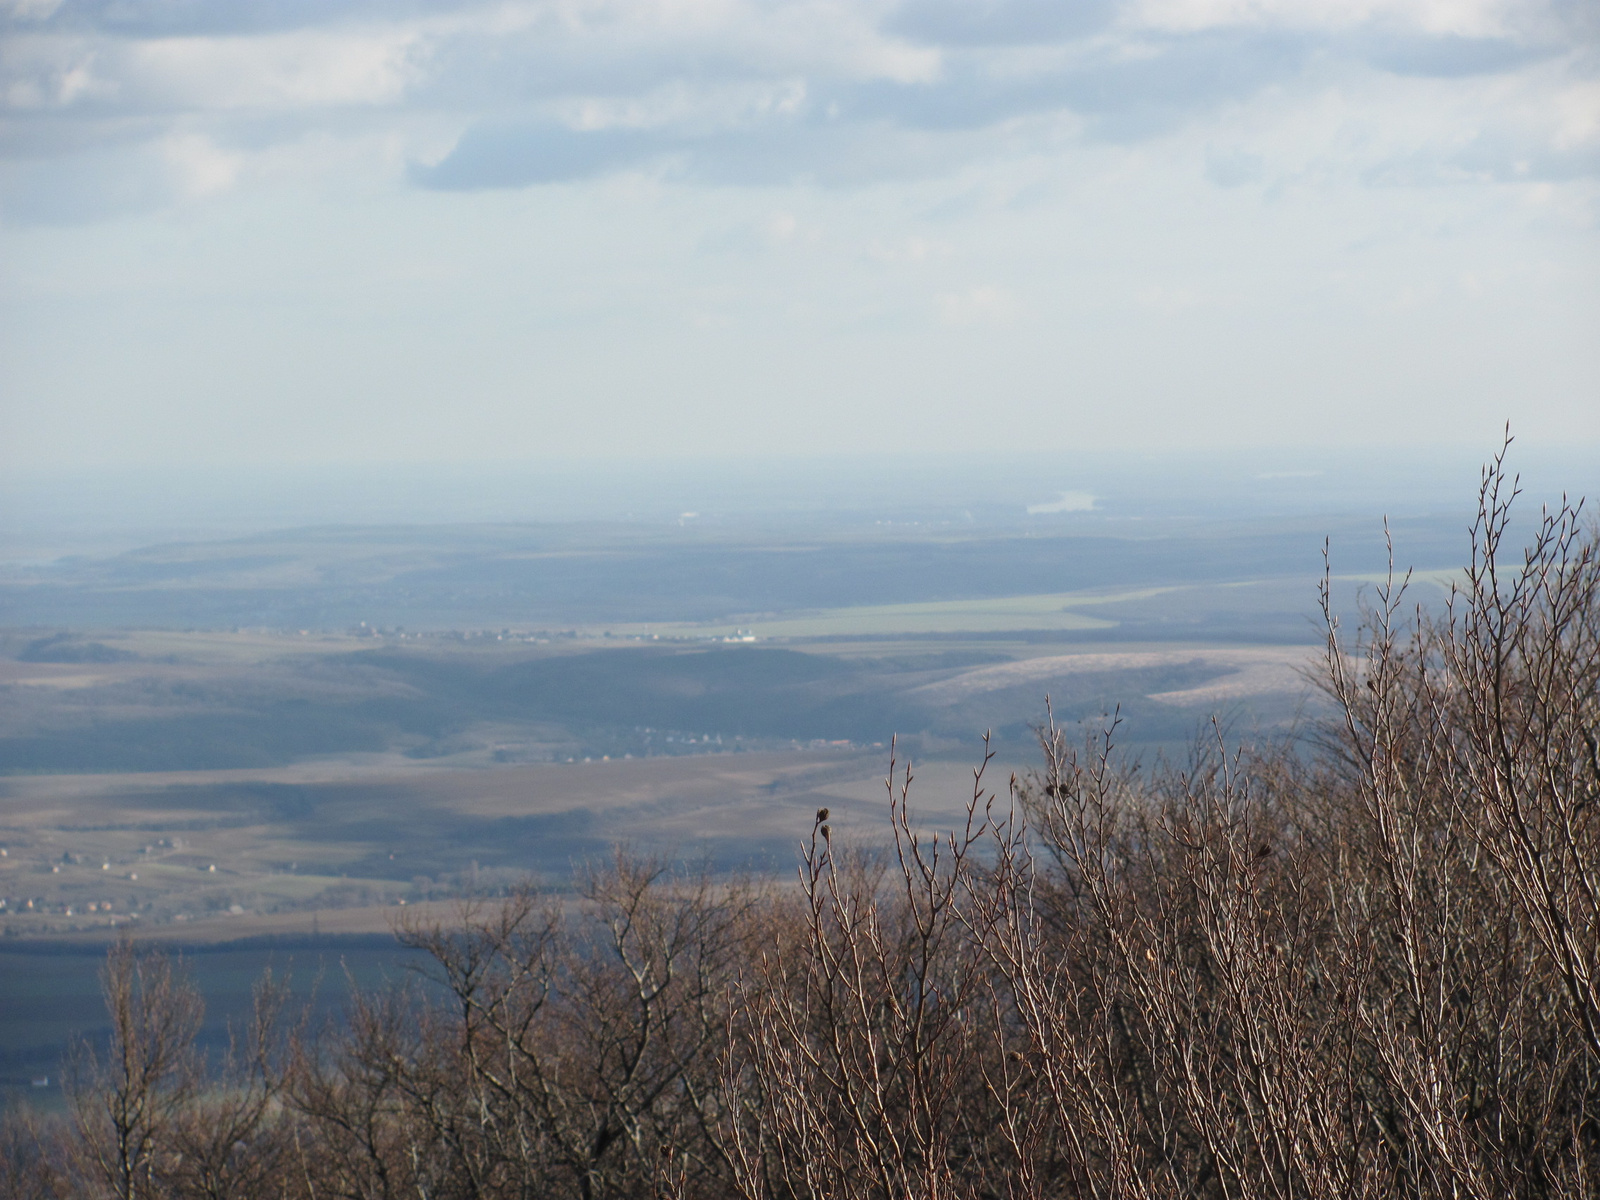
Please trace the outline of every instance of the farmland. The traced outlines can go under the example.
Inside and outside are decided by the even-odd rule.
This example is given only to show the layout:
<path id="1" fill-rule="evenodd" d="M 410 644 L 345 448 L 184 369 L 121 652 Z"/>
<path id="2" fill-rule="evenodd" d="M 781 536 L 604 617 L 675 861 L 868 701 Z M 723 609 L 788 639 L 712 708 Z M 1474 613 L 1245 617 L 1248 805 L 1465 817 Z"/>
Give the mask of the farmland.
<path id="1" fill-rule="evenodd" d="M 1211 714 L 1246 736 L 1292 737 L 1319 703 L 1306 675 L 1322 652 L 1315 616 L 1318 559 L 1303 530 L 1221 523 L 1199 531 L 1149 524 L 1131 538 L 1104 526 L 1053 534 L 954 529 L 769 531 L 499 526 L 305 530 L 0 569 L 0 973 L 0 1072 L 9 1087 L 58 1067 L 70 1034 L 95 1028 L 98 956 L 120 932 L 181 949 L 209 997 L 208 1045 L 244 1010 L 246 977 L 292 962 L 299 996 L 332 1011 L 350 978 L 373 982 L 401 970 L 391 932 L 402 921 L 451 920 L 460 902 L 526 883 L 569 897 L 585 869 L 621 846 L 691 871 L 785 876 L 819 807 L 842 836 L 867 844 L 881 836 L 890 753 L 913 765 L 916 819 L 938 825 L 958 816 L 990 730 L 995 782 L 1035 765 L 1034 730 L 1050 703 L 1059 723 L 1096 728 L 1115 710 L 1132 753 L 1180 755 Z M 1348 546 L 1336 584 L 1344 611 L 1381 561 L 1370 536 Z M 1443 558 L 1444 526 L 1422 522 L 1403 527 L 1417 553 Z M 1438 597 L 1449 575 L 1419 579 L 1419 597 Z"/>

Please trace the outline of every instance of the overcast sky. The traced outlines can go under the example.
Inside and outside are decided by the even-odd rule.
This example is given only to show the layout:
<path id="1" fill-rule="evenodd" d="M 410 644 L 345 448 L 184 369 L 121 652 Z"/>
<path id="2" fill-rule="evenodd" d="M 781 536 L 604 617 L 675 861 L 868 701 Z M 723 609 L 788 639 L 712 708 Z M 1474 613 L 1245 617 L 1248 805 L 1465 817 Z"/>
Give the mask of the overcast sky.
<path id="1" fill-rule="evenodd" d="M 1489 448 L 1507 417 L 1528 445 L 1600 444 L 1600 7 L 1591 0 L 518 0 L 0 0 L 0 468 L 501 460 L 555 456 L 1150 449 L 1453 443 Z"/>

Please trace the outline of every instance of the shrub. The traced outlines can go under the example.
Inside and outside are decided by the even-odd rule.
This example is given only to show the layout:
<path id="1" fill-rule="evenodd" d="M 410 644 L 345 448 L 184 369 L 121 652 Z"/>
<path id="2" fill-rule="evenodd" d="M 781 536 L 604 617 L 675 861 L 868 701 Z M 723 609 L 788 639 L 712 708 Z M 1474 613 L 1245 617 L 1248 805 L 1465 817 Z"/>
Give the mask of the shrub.
<path id="1" fill-rule="evenodd" d="M 317 1033 L 275 1033 L 278 992 L 263 988 L 255 1028 L 218 1077 L 202 1078 L 192 1046 L 199 999 L 166 962 L 116 948 L 105 982 L 115 1035 L 108 1055 L 84 1058 L 70 1123 L 36 1128 L 14 1117 L 0 1136 L 0 1187 L 15 1195 L 270 1197 L 707 1197 L 899 1200 L 915 1197 L 1469 1197 L 1594 1195 L 1600 1168 L 1600 563 L 1577 504 L 1544 515 L 1520 563 L 1504 548 L 1515 487 L 1498 459 L 1485 471 L 1471 561 L 1442 616 L 1405 608 L 1406 582 L 1391 576 L 1350 644 L 1325 600 L 1329 720 L 1312 746 L 1229 747 L 1218 731 L 1183 764 L 1141 770 L 1118 759 L 1115 718 L 1081 746 L 1047 723 L 1042 772 L 991 790 L 980 764 L 962 829 L 928 834 L 910 818 L 911 772 L 889 779 L 889 845 L 881 854 L 840 846 L 822 809 L 804 846 L 797 889 L 722 883 L 622 857 L 590 876 L 573 913 L 532 892 L 463 908 L 453 926 L 406 926 L 401 939 L 432 957 L 437 988 L 358 996 L 344 1022 Z"/>

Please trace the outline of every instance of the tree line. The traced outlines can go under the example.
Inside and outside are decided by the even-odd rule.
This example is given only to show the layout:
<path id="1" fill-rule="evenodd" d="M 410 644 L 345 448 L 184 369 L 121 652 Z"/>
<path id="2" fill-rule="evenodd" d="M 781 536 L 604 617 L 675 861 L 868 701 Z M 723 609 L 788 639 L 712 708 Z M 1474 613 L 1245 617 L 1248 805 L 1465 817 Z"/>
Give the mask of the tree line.
<path id="1" fill-rule="evenodd" d="M 1325 586 L 1327 712 L 1311 738 L 1244 747 L 1204 737 L 1186 762 L 1142 767 L 1119 756 L 1115 717 L 1082 741 L 1047 723 L 1042 771 L 1000 783 L 978 767 L 964 824 L 935 834 L 913 820 L 911 771 L 892 772 L 884 846 L 846 846 L 821 809 L 806 836 L 796 884 L 718 880 L 623 856 L 589 874 L 574 905 L 528 890 L 464 905 L 455 923 L 405 926 L 401 940 L 428 953 L 434 984 L 356 994 L 342 1020 L 317 1028 L 288 1018 L 281 982 L 261 980 L 254 1018 L 219 1061 L 196 1050 L 201 1000 L 171 960 L 121 943 L 103 969 L 112 1038 L 79 1054 L 67 1115 L 50 1121 L 13 1110 L 0 1131 L 0 1194 L 23 1197 L 431 1200 L 635 1197 L 846 1200 L 1110 1198 L 1586 1197 L 1600 1193 L 1600 539 L 1577 502 L 1543 514 L 1523 553 L 1508 545 L 1516 486 L 1500 456 L 1485 472 L 1471 557 L 1444 612 L 1416 608 L 1392 571 L 1356 631 L 1341 631 Z"/>

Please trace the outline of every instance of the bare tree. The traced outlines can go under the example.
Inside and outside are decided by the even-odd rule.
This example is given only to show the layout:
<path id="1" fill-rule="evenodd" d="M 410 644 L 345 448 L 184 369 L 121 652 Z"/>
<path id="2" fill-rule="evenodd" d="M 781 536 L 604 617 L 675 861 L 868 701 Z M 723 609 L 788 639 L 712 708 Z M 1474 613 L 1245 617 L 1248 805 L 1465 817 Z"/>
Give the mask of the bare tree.
<path id="1" fill-rule="evenodd" d="M 374 1200 L 446 1196 L 453 1165 L 426 1124 L 406 1101 L 407 1075 L 416 1073 L 419 1063 L 431 1064 L 441 1052 L 435 1030 L 421 1016 L 413 997 L 397 990 L 374 994 L 354 993 L 341 1025 L 329 1027 L 317 1037 L 296 1037 L 283 1092 L 284 1104 L 300 1121 L 291 1132 L 292 1172 L 306 1196 Z"/>
<path id="2" fill-rule="evenodd" d="M 251 1016 L 244 1030 L 230 1028 L 229 1045 L 216 1070 L 209 1072 L 205 1087 L 175 1117 L 170 1138 L 174 1160 L 168 1184 L 172 1194 L 204 1200 L 247 1200 L 272 1193 L 287 1163 L 288 1143 L 278 1115 L 278 1101 L 284 1068 L 279 1022 L 288 993 L 286 984 L 267 970 L 253 989 Z"/>
<path id="3" fill-rule="evenodd" d="M 100 977 L 112 1032 L 109 1045 L 100 1050 L 86 1042 L 80 1044 L 69 1080 L 69 1100 L 78 1135 L 85 1186 L 101 1187 L 120 1200 L 154 1199 L 167 1194 L 166 1173 L 174 1147 L 172 1138 L 181 1117 L 200 1089 L 203 1072 L 194 1042 L 204 1013 L 200 994 L 165 954 L 137 952 L 126 938 L 112 947 Z"/>
<path id="4" fill-rule="evenodd" d="M 502 1197 L 635 1195 L 650 1187 L 677 1195 L 716 1190 L 730 1167 L 713 1130 L 723 1106 L 716 1053 L 727 1026 L 731 978 L 750 932 L 753 892 L 739 884 L 715 885 L 707 876 L 673 877 L 661 864 L 618 857 L 609 868 L 590 874 L 576 915 L 528 889 L 499 904 L 468 903 L 454 925 L 408 926 L 401 940 L 431 955 L 431 985 L 356 1003 L 345 1030 L 301 1052 L 289 1102 L 305 1119 L 324 1173 L 341 1180 L 342 1195 Z"/>
<path id="5" fill-rule="evenodd" d="M 1590 756 L 1600 708 L 1595 632 L 1600 620 L 1594 561 L 1595 535 L 1582 532 L 1576 505 L 1545 514 L 1519 568 L 1503 566 L 1515 484 L 1505 480 L 1502 454 L 1485 471 L 1470 567 L 1443 620 L 1402 609 L 1407 584 L 1391 571 L 1352 654 L 1346 653 L 1328 602 L 1328 687 L 1342 717 L 1338 746 L 1349 803 L 1334 835 L 1342 976 L 1365 981 L 1357 1011 L 1372 1055 L 1374 1117 L 1404 1177 L 1435 1195 L 1560 1194 L 1591 1169 L 1596 1151 L 1596 1046 L 1592 1034 L 1596 944 L 1595 829 L 1586 811 L 1597 780 Z"/>
<path id="6" fill-rule="evenodd" d="M 1589 1197 L 1600 1178 L 1600 537 L 1571 504 L 1543 515 L 1518 563 L 1507 565 L 1515 490 L 1500 455 L 1485 472 L 1471 563 L 1442 614 L 1411 605 L 1408 578 L 1392 569 L 1348 640 L 1325 582 L 1327 720 L 1316 744 L 1232 745 L 1215 724 L 1184 764 L 1124 762 L 1114 714 L 1079 747 L 1050 718 L 1041 732 L 1044 769 L 1010 782 L 1004 804 L 987 788 L 988 747 L 957 829 L 926 831 L 911 815 L 912 772 L 891 761 L 886 844 L 847 848 L 820 809 L 802 846 L 797 888 L 788 893 L 683 874 L 620 854 L 565 907 L 530 889 L 463 907 L 452 924 L 406 926 L 401 940 L 431 957 L 429 981 L 354 997 L 342 1022 L 294 1038 L 287 1065 L 275 1049 L 280 988 L 264 984 L 253 1022 L 209 1077 L 194 1047 L 201 1003 L 169 960 L 116 946 L 105 970 L 111 1046 L 82 1050 L 72 1094 L 72 1139 L 13 1118 L 0 1131 L 0 1189 L 26 1176 L 38 1196 L 529 1200 L 545 1196 L 869 1200 L 922 1198 L 1316 1200 L 1350 1197 Z"/>
<path id="7" fill-rule="evenodd" d="M 784 938 L 765 949 L 742 989 L 754 1073 L 764 1081 L 765 1119 L 759 1130 L 769 1162 L 761 1173 L 744 1172 L 744 1194 L 900 1198 L 964 1195 L 971 1165 L 985 1157 L 995 1133 L 982 1081 L 983 1022 L 990 1016 L 981 961 L 956 907 L 965 863 L 985 834 L 982 770 L 978 771 L 965 829 L 941 836 L 914 829 L 906 802 L 912 778 L 909 766 L 897 780 L 893 758 L 888 782 L 893 851 L 888 863 L 836 849 L 826 809 L 818 812 L 800 869 L 802 915 Z M 745 1161 L 754 1161 L 746 1130 Z"/>
<path id="8" fill-rule="evenodd" d="M 23 1104 L 12 1104 L 0 1109 L 0 1196 L 16 1197 L 20 1200 L 70 1200 L 75 1194 L 69 1168 L 76 1146 L 59 1122 L 43 1119 Z"/>
<path id="9" fill-rule="evenodd" d="M 1581 502 L 1545 511 L 1520 563 L 1503 562 L 1517 480 L 1507 477 L 1503 451 L 1484 472 L 1471 562 L 1454 597 L 1440 645 L 1456 701 L 1457 727 L 1449 743 L 1460 782 L 1454 793 L 1480 844 L 1509 884 L 1510 895 L 1561 981 L 1575 1020 L 1591 1053 L 1600 1057 L 1600 562 L 1595 531 L 1583 523 Z"/>

